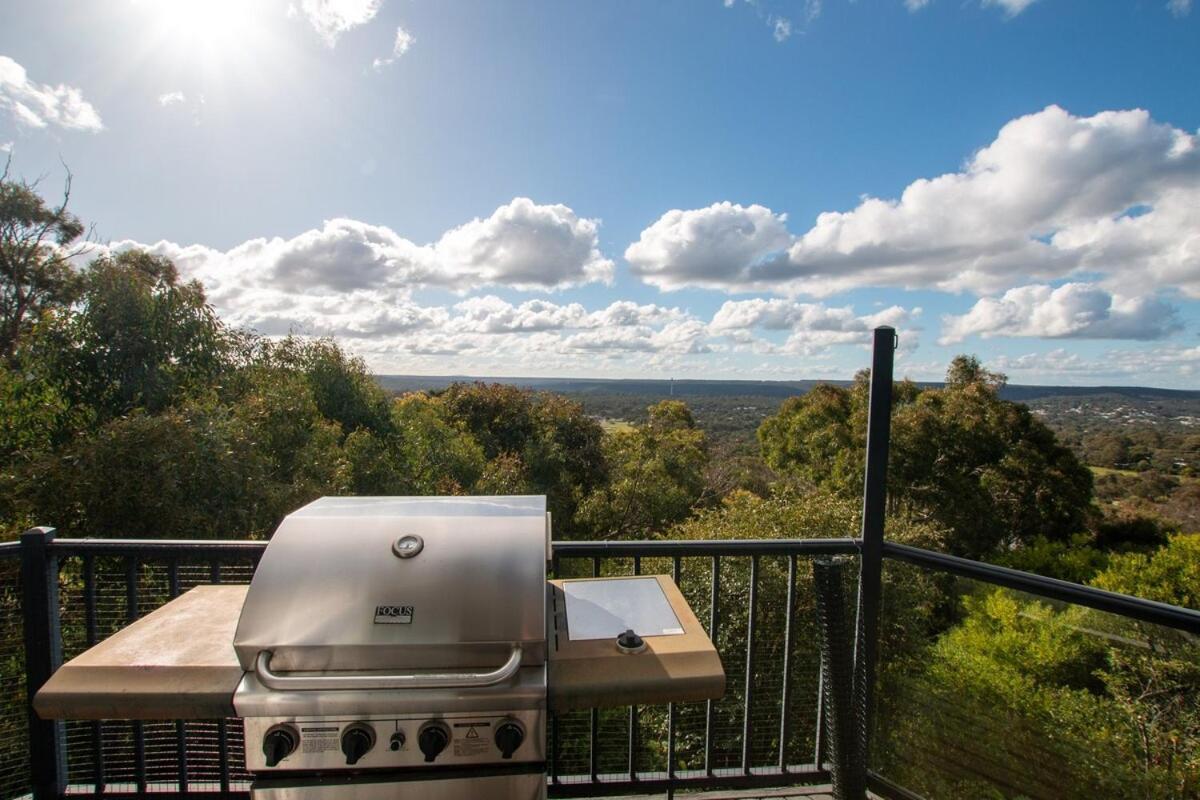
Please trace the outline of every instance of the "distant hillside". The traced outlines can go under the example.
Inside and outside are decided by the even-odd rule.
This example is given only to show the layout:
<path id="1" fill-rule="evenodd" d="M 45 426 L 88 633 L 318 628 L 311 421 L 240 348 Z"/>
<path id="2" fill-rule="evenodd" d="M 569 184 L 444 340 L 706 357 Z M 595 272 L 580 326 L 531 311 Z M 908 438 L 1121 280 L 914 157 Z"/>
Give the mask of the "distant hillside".
<path id="1" fill-rule="evenodd" d="M 438 391 L 457 381 L 483 380 L 562 394 L 581 402 L 588 414 L 601 419 L 638 421 L 644 418 L 648 405 L 671 396 L 686 400 L 699 425 L 715 438 L 745 453 L 758 452 L 754 433 L 765 418 L 775 413 L 785 398 L 806 392 L 822 381 L 622 380 L 512 377 L 479 379 L 467 376 L 409 376 L 389 375 L 378 377 L 382 386 L 392 392 Z M 1026 404 L 1072 445 L 1080 448 L 1083 436 L 1096 431 L 1128 430 L 1139 426 L 1151 426 L 1165 433 L 1200 431 L 1200 391 L 1183 391 L 1141 387 L 1081 387 L 1013 385 L 1003 391 L 1004 398 Z M 846 386 L 849 381 L 825 381 Z"/>
<path id="2" fill-rule="evenodd" d="M 486 381 L 574 395 L 601 394 L 624 394 L 648 397 L 707 397 L 722 396 L 782 398 L 805 393 L 820 382 L 848 386 L 849 381 L 797 380 L 793 381 L 704 380 L 596 379 L 498 377 L 381 375 L 378 380 L 385 389 L 398 392 L 442 389 L 457 381 Z M 1106 397 L 1145 401 L 1155 400 L 1200 401 L 1200 391 L 1175 390 L 1146 387 L 1104 387 L 1008 385 L 1002 393 L 1006 399 L 1023 402 L 1053 397 L 1076 398 Z M 940 386 L 939 382 L 921 385 Z"/>
<path id="3" fill-rule="evenodd" d="M 443 389 L 455 382 L 480 380 L 485 382 L 508 384 L 539 390 L 575 395 L 594 394 L 624 394 L 651 397 L 684 396 L 751 396 L 784 398 L 806 392 L 822 381 L 806 380 L 785 382 L 753 381 L 606 379 L 540 378 L 502 377 L 477 378 L 468 376 L 410 376 L 384 375 L 377 378 L 385 389 L 399 392 Z"/>

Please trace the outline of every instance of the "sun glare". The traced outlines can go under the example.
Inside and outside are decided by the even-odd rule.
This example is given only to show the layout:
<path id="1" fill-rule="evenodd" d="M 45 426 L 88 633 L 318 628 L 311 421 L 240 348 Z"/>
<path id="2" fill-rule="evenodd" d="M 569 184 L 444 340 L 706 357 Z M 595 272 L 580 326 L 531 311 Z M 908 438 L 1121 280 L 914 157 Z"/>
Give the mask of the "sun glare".
<path id="1" fill-rule="evenodd" d="M 210 101 L 221 89 L 239 93 L 275 91 L 291 59 L 284 35 L 286 27 L 286 4 L 281 0 L 134 0 L 130 7 L 141 34 L 135 41 L 133 59 L 147 68 L 161 69 L 171 76 L 172 88 L 191 86 L 187 91 L 208 94 Z M 215 113 L 210 103 L 209 113 Z"/>
<path id="2" fill-rule="evenodd" d="M 201 55 L 207 59 L 231 55 L 233 51 L 254 45 L 263 32 L 261 16 L 263 3 L 252 0 L 146 0 L 143 5 L 147 12 L 159 42 L 188 51 L 188 55 Z"/>

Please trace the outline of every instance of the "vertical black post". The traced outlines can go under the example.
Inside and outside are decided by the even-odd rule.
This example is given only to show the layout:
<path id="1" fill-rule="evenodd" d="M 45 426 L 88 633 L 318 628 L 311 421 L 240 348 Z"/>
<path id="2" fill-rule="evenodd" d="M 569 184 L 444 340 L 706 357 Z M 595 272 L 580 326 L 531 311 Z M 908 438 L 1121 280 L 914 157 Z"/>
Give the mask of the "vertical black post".
<path id="1" fill-rule="evenodd" d="M 629 781 L 638 781 L 637 766 L 639 712 L 637 705 L 630 705 L 628 713 L 628 723 Z M 641 575 L 641 556 L 633 556 L 633 572 L 634 576 Z"/>
<path id="2" fill-rule="evenodd" d="M 820 642 L 822 685 L 824 697 L 824 715 L 833 795 L 836 800 L 866 800 L 867 774 L 857 726 L 860 717 L 853 693 L 855 680 L 853 664 L 854 645 L 851 639 L 844 585 L 847 562 L 846 557 L 821 557 L 813 561 L 813 575 Z"/>
<path id="3" fill-rule="evenodd" d="M 745 677 L 744 688 L 742 747 L 742 770 L 745 775 L 751 775 L 752 749 L 752 698 L 754 682 L 755 634 L 756 621 L 757 587 L 759 555 L 752 555 L 750 566 Z"/>
<path id="4" fill-rule="evenodd" d="M 667 774 L 672 790 L 674 786 L 677 743 L 677 714 L 676 703 L 668 703 L 668 740 L 667 763 Z M 674 582 L 678 587 L 681 579 L 681 558 L 677 554 L 673 559 L 672 577 Z M 673 796 L 670 790 L 668 796 Z"/>
<path id="5" fill-rule="evenodd" d="M 556 785 L 560 783 L 559 776 L 559 747 L 560 749 L 558 716 L 557 712 L 551 712 L 550 717 L 551 728 L 550 729 L 550 745 L 551 749 L 549 769 L 551 783 Z"/>
<path id="6" fill-rule="evenodd" d="M 711 564 L 709 636 L 714 646 L 719 648 L 718 639 L 718 626 L 720 619 L 719 609 L 720 601 L 720 556 L 713 555 Z M 716 732 L 715 707 L 713 699 L 709 699 L 706 704 L 705 751 L 705 772 L 709 777 L 713 777 L 714 763 L 714 736 Z"/>
<path id="7" fill-rule="evenodd" d="M 93 556 L 86 554 L 83 558 L 86 642 L 88 648 L 94 647 L 98 640 L 98 627 L 95 570 L 95 561 Z M 105 790 L 105 776 L 103 738 L 103 727 L 100 721 L 91 721 L 93 783 L 94 791 L 98 794 Z"/>
<path id="8" fill-rule="evenodd" d="M 125 558 L 126 584 L 126 620 L 130 625 L 139 618 L 139 583 L 140 565 L 138 557 L 130 555 Z M 145 794 L 148 785 L 147 780 L 145 746 L 145 727 L 142 721 L 132 721 L 131 726 L 133 738 L 135 784 L 139 794 Z"/>
<path id="9" fill-rule="evenodd" d="M 599 780 L 598 775 L 600 738 L 598 734 L 599 720 L 599 711 L 595 708 L 591 708 L 589 718 L 589 770 L 591 781 L 596 784 Z M 596 578 L 601 576 L 601 557 L 592 557 L 592 577 Z"/>
<path id="10" fill-rule="evenodd" d="M 790 716 L 789 709 L 791 702 L 790 694 L 792 665 L 791 658 L 793 647 L 793 625 L 795 600 L 797 557 L 793 554 L 788 557 L 788 583 L 786 599 L 786 610 L 783 652 L 780 726 L 778 759 L 780 771 L 786 773 L 788 769 L 788 745 L 791 734 Z"/>
<path id="11" fill-rule="evenodd" d="M 859 756 L 862 760 L 861 768 L 865 771 L 868 765 L 869 743 L 873 714 L 874 684 L 878 645 L 882 584 L 882 562 L 886 504 L 886 477 L 889 452 L 894 360 L 896 333 L 892 327 L 880 326 L 874 333 L 868 416 L 867 447 L 864 481 L 861 558 L 855 649 L 854 690 L 858 715 Z"/>
<path id="12" fill-rule="evenodd" d="M 55 537 L 54 528 L 38 527 L 21 534 L 21 571 L 29 745 L 31 796 L 37 800 L 59 797 L 64 791 L 66 782 L 65 755 L 65 730 L 62 722 L 41 720 L 33 710 L 33 697 L 62 663 L 62 650 L 59 611 L 57 558 L 48 547 Z"/>
<path id="13" fill-rule="evenodd" d="M 220 719 L 217 724 L 218 744 L 218 758 L 219 784 L 221 793 L 227 795 L 230 790 L 231 779 L 229 761 L 228 732 L 228 723 L 226 719 Z"/>

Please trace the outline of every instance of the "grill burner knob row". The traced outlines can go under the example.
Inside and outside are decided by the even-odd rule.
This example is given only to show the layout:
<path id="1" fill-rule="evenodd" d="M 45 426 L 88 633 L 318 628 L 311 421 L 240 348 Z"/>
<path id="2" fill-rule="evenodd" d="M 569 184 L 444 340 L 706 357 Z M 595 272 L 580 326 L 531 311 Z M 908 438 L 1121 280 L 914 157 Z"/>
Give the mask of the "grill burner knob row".
<path id="1" fill-rule="evenodd" d="M 422 726 L 418 736 L 418 746 L 424 756 L 425 762 L 430 763 L 448 746 L 450 739 L 450 732 L 444 723 L 431 721 Z"/>
<path id="2" fill-rule="evenodd" d="M 346 728 L 341 737 L 341 749 L 346 758 L 346 764 L 354 765 L 373 748 L 375 741 L 375 734 L 373 728 L 363 724 L 357 723 Z"/>
<path id="3" fill-rule="evenodd" d="M 299 744 L 299 736 L 295 728 L 289 725 L 281 725 L 268 730 L 264 737 L 262 747 L 265 758 L 265 765 L 269 768 L 273 768 L 294 751 Z"/>
<path id="4" fill-rule="evenodd" d="M 504 759 L 511 759 L 514 753 L 524 741 L 525 734 L 521 726 L 514 721 L 505 721 L 498 726 L 494 735 L 494 741 Z"/>

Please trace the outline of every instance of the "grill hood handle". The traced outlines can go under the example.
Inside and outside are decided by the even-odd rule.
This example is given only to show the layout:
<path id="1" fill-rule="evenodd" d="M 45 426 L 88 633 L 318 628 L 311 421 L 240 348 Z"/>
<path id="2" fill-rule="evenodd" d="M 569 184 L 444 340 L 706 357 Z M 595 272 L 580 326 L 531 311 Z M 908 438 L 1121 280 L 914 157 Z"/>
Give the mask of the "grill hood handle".
<path id="1" fill-rule="evenodd" d="M 278 674 L 270 669 L 272 651 L 262 650 L 257 654 L 254 670 L 260 682 L 268 688 L 280 691 L 395 690 L 406 689 L 471 688 L 491 686 L 508 680 L 519 671 L 522 658 L 522 647 L 515 643 L 506 662 L 497 669 L 487 672 L 405 673 L 388 675 L 343 673 L 305 674 Z"/>

